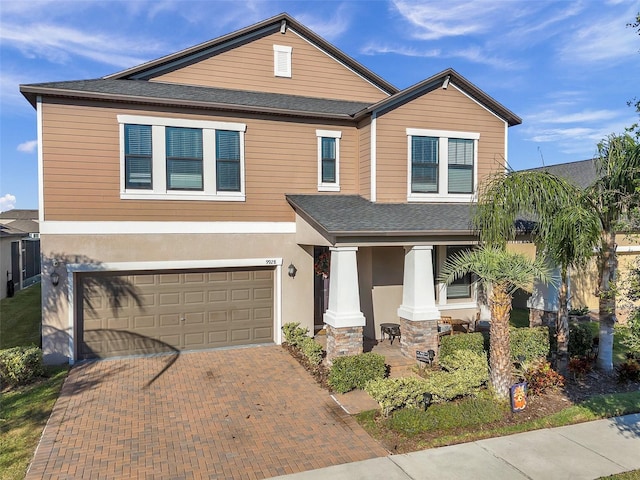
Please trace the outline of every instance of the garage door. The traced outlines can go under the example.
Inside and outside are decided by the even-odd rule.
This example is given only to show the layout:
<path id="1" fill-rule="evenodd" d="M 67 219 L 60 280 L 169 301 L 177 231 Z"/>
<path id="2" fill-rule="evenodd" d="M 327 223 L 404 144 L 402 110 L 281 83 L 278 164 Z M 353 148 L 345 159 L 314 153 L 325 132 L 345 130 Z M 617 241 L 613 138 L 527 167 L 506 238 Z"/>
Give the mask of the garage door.
<path id="1" fill-rule="evenodd" d="M 106 273 L 78 275 L 78 301 L 81 305 L 78 317 L 78 358 L 91 358 L 203 349 L 216 347 L 273 342 L 274 273 L 272 269 L 235 269 L 223 271 L 218 270 L 119 275 Z"/>

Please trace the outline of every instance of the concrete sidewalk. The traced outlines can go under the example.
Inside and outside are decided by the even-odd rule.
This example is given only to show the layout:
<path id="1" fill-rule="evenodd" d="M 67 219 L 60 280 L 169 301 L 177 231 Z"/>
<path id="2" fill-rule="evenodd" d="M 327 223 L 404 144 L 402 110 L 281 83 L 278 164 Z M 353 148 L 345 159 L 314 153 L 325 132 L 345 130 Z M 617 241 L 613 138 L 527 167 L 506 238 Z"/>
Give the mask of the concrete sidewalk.
<path id="1" fill-rule="evenodd" d="M 394 455 L 273 478 L 292 480 L 312 480 L 329 478 L 333 480 L 370 480 L 467 479 L 471 478 L 499 480 L 538 479 L 593 479 L 640 468 L 640 414 L 625 416 L 557 428 L 541 430 L 399 455 Z"/>

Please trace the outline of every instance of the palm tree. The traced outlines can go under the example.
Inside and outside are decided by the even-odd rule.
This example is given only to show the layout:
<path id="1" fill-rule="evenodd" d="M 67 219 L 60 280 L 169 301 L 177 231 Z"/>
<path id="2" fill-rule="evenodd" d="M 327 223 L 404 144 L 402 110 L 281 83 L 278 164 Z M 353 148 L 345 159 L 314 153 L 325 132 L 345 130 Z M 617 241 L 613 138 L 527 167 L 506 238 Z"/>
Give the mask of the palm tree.
<path id="1" fill-rule="evenodd" d="M 605 371 L 613 371 L 612 357 L 616 302 L 614 285 L 617 268 L 616 243 L 615 238 L 621 222 L 640 202 L 637 190 L 640 186 L 640 145 L 629 133 L 620 135 L 610 135 L 598 144 L 598 154 L 595 159 L 597 179 L 584 193 L 584 201 L 597 214 L 600 224 L 601 233 L 597 258 L 599 278 L 598 286 L 600 330 L 599 335 L 599 350 L 597 364 L 599 368 Z"/>
<path id="2" fill-rule="evenodd" d="M 511 381 L 511 367 L 509 322 L 513 295 L 517 289 L 531 290 L 535 278 L 547 282 L 550 277 L 547 266 L 539 259 L 531 260 L 520 254 L 509 252 L 501 248 L 481 246 L 477 249 L 461 252 L 447 259 L 439 277 L 442 282 L 449 283 L 469 273 L 473 273 L 489 294 L 489 306 L 491 313 L 489 365 L 490 363 L 490 382 L 498 398 L 507 398 Z"/>
<path id="3" fill-rule="evenodd" d="M 492 179 L 484 189 L 481 195 L 475 220 L 482 241 L 487 244 L 505 247 L 506 243 L 516 238 L 518 221 L 524 216 L 536 220 L 528 225 L 536 244 L 538 256 L 560 267 L 560 284 L 558 294 L 559 309 L 556 319 L 558 369 L 565 374 L 568 364 L 568 342 L 569 338 L 568 317 L 568 295 L 569 269 L 584 267 L 593 254 L 594 249 L 598 244 L 600 236 L 599 222 L 593 212 L 578 201 L 582 193 L 578 188 L 563 179 L 545 171 L 523 171 L 498 176 Z"/>

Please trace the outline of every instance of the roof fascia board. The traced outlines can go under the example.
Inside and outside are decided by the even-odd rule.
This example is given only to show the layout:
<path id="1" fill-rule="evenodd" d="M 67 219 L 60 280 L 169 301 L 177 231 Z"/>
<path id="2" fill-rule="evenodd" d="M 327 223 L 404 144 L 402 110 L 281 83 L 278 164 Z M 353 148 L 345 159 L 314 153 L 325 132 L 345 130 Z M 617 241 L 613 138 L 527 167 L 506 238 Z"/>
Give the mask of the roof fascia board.
<path id="1" fill-rule="evenodd" d="M 185 49 L 122 71 L 105 76 L 104 79 L 120 79 L 131 78 L 132 75 L 136 75 L 156 67 L 166 64 L 183 57 L 188 57 L 200 51 L 208 49 L 220 44 L 224 44 L 238 37 L 242 38 L 256 30 L 260 30 L 265 27 L 273 27 L 279 29 L 281 20 L 289 18 L 284 14 L 280 14 L 258 23 L 216 38 Z"/>
<path id="2" fill-rule="evenodd" d="M 381 115 L 398 106 L 441 86 L 445 80 L 449 77 L 448 86 L 453 84 L 456 89 L 464 94 L 487 110 L 512 126 L 522 123 L 522 121 L 519 117 L 485 93 L 451 68 L 439 73 L 401 91 L 392 96 L 377 103 L 357 113 L 354 118 L 359 119 L 368 114 L 374 112 Z"/>
<path id="3" fill-rule="evenodd" d="M 147 80 L 154 77 L 196 62 L 202 58 L 212 56 L 222 51 L 227 50 L 239 45 L 268 34 L 279 31 L 279 25 L 274 25 L 263 28 L 212 46 L 193 53 L 181 56 L 172 60 L 166 60 L 154 68 L 146 69 L 141 72 L 132 74 L 127 76 L 128 79 L 137 80 Z M 104 79 L 117 78 L 108 76 Z"/>
<path id="4" fill-rule="evenodd" d="M 380 85 L 375 83 L 369 78 L 359 71 L 354 68 L 343 60 L 322 47 L 316 43 L 311 41 L 308 37 L 297 32 L 294 28 L 290 28 L 289 31 L 296 35 L 304 41 L 308 43 L 312 46 L 356 75 L 386 95 L 391 95 L 398 91 L 394 87 L 394 92 L 387 89 L 383 89 Z M 383 79 L 379 78 L 379 83 L 387 83 Z M 368 72 L 369 76 L 377 76 L 372 72 Z M 345 56 L 347 55 L 343 54 L 341 55 Z M 353 64 L 353 61 L 349 62 Z"/>
<path id="5" fill-rule="evenodd" d="M 263 113 L 308 118 L 313 118 L 355 121 L 350 114 L 333 114 L 273 108 L 220 103 L 194 101 L 192 100 L 170 99 L 165 98 L 127 95 L 108 94 L 96 92 L 87 92 L 75 90 L 61 90 L 53 88 L 22 86 L 21 91 L 26 98 L 34 105 L 30 96 L 38 95 L 99 101 L 109 101 L 129 103 L 186 107 L 250 113 Z"/>

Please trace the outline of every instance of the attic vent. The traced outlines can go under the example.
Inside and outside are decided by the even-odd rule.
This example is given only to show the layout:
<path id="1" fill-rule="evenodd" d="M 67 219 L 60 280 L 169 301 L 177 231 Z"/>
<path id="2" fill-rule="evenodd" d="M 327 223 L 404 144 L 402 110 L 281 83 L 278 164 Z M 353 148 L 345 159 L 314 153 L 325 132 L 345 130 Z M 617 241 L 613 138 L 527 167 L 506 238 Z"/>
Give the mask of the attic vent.
<path id="1" fill-rule="evenodd" d="M 286 77 L 291 78 L 292 75 L 291 60 L 292 47 L 286 46 L 274 45 L 274 72 L 275 76 L 280 77 Z"/>

